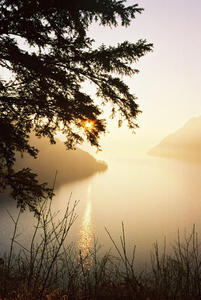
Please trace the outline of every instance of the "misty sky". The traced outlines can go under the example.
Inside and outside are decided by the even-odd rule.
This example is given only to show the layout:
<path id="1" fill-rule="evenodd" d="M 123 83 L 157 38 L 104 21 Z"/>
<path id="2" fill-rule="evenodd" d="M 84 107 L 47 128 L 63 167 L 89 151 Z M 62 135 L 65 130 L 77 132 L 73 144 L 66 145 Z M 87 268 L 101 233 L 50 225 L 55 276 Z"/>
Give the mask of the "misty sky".
<path id="1" fill-rule="evenodd" d="M 201 0 L 195 0 L 191 1 L 183 0 L 140 0 L 138 1 L 128 0 L 127 5 L 137 3 L 146 10 L 141 14 L 137 14 L 130 27 L 126 28 L 120 26 L 116 28 L 101 27 L 97 24 L 92 25 L 89 33 L 95 40 L 95 47 L 103 43 L 107 45 L 114 45 L 125 40 L 135 42 L 139 39 L 145 39 L 154 44 L 154 48 L 153 52 L 148 54 L 137 63 L 140 73 L 132 78 L 123 78 L 131 90 L 138 98 L 139 107 L 142 111 L 137 120 L 140 128 L 136 130 L 136 135 L 132 135 L 125 125 L 120 129 L 117 128 L 117 122 L 109 122 L 108 128 L 111 132 L 101 139 L 101 142 L 103 151 L 96 156 L 108 160 L 115 157 L 129 157 L 138 154 L 144 154 L 166 136 L 180 127 L 188 120 L 194 116 L 201 115 L 201 31 Z M 82 147 L 95 155 L 96 148 L 93 150 L 89 145 Z M 94 90 L 87 85 L 87 92 L 93 94 Z M 6 77 L 7 73 L 0 70 L 0 77 Z"/>
<path id="2" fill-rule="evenodd" d="M 143 57 L 137 65 L 140 71 L 140 73 L 132 78 L 126 78 L 125 80 L 137 97 L 140 108 L 143 112 L 138 117 L 138 123 L 141 127 L 136 130 L 136 135 L 132 135 L 125 126 L 119 130 L 112 127 L 111 133 L 102 139 L 103 151 L 100 156 L 107 158 L 130 155 L 137 153 L 143 153 L 147 151 L 154 145 L 167 135 L 183 125 L 186 121 L 192 117 L 201 115 L 201 18 L 201 0 L 196 0 L 192 1 L 182 0 L 139 0 L 137 3 L 145 9 L 142 15 L 138 14 L 136 18 L 128 28 L 119 27 L 115 29 L 106 28 L 95 25 L 91 26 L 90 34 L 96 41 L 96 45 L 103 43 L 107 45 L 112 44 L 126 40 L 133 42 L 141 38 L 153 43 L 154 45 L 154 51 Z M 135 1 L 128 0 L 128 4 L 136 3 Z"/>

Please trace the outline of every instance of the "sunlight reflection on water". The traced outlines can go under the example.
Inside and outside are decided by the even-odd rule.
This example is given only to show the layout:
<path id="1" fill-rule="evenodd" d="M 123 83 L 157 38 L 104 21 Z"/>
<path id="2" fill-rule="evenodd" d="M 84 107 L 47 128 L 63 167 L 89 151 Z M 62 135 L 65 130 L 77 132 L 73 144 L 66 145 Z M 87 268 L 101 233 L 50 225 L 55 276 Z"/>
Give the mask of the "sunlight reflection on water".
<path id="1" fill-rule="evenodd" d="M 105 227 L 109 230 L 115 241 L 119 242 L 119 235 L 121 231 L 121 222 L 123 221 L 125 225 L 126 238 L 128 245 L 128 253 L 134 243 L 137 247 L 136 256 L 136 261 L 143 261 L 150 256 L 150 252 L 153 248 L 153 244 L 156 239 L 163 248 L 164 236 L 170 249 L 177 239 L 178 227 L 183 234 L 184 230 L 190 231 L 194 223 L 200 236 L 201 236 L 201 219 L 200 215 L 201 199 L 201 165 L 189 164 L 174 160 L 158 159 L 147 157 L 138 157 L 134 159 L 124 160 L 111 160 L 107 172 L 95 175 L 93 178 L 88 178 L 84 181 L 76 182 L 61 186 L 57 191 L 53 204 L 54 211 L 64 211 L 68 197 L 72 193 L 74 199 L 81 200 L 76 210 L 79 217 L 70 230 L 66 243 L 74 242 L 82 253 L 82 257 L 93 257 L 93 251 L 97 238 L 98 247 L 101 247 L 101 254 L 107 251 L 111 248 L 111 242 L 105 231 Z M 0 252 L 9 247 L 13 229 L 13 222 L 8 218 L 7 209 L 14 217 L 17 215 L 16 202 L 8 202 L 7 199 L 0 199 Z M 33 223 L 33 216 L 26 210 L 20 224 L 19 233 L 23 233 L 22 240 L 29 240 L 32 233 Z"/>
<path id="2" fill-rule="evenodd" d="M 78 241 L 78 247 L 82 256 L 85 260 L 86 265 L 87 264 L 91 262 L 89 262 L 90 256 L 91 258 L 90 252 L 93 246 L 94 234 L 94 230 L 92 216 L 92 201 L 91 196 L 92 184 L 89 184 L 87 192 L 87 200 L 83 218 L 81 225 L 80 232 L 80 237 Z"/>

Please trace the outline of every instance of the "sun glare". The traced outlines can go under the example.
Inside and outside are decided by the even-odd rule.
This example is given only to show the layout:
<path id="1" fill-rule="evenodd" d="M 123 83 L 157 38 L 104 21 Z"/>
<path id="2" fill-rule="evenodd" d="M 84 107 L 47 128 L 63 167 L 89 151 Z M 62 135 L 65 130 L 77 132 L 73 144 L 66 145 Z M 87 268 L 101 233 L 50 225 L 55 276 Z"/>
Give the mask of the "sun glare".
<path id="1" fill-rule="evenodd" d="M 90 120 L 86 120 L 84 123 L 84 128 L 87 130 L 92 130 L 94 127 L 94 121 Z"/>

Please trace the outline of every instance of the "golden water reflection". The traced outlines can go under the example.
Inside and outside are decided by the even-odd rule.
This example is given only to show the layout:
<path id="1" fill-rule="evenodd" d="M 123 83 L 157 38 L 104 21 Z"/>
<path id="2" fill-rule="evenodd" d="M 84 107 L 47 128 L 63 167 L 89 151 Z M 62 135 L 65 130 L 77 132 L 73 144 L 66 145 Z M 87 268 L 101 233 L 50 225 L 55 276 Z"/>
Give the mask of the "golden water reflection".
<path id="1" fill-rule="evenodd" d="M 84 260 L 86 265 L 90 263 L 90 257 L 91 257 L 90 253 L 93 247 L 94 239 L 94 233 L 92 215 L 92 204 L 91 193 L 92 185 L 90 184 L 87 191 L 87 200 L 83 218 L 80 231 L 80 237 L 78 243 L 78 247 L 80 251 L 81 256 Z"/>

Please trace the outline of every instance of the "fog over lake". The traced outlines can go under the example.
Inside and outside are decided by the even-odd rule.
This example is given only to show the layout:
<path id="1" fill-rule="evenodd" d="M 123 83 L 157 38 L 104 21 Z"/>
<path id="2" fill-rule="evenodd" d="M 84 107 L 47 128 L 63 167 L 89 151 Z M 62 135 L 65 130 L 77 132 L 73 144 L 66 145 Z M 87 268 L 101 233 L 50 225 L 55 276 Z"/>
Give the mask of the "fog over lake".
<path id="1" fill-rule="evenodd" d="M 114 239 L 118 240 L 121 233 L 121 222 L 124 222 L 127 239 L 129 248 L 135 243 L 137 247 L 137 254 L 139 258 L 148 257 L 151 248 L 156 240 L 162 245 L 165 236 L 170 247 L 176 239 L 179 228 L 182 236 L 186 229 L 189 233 L 192 228 L 193 224 L 196 224 L 198 233 L 201 229 L 200 209 L 201 205 L 201 187 L 200 183 L 201 175 L 201 165 L 169 159 L 157 158 L 145 155 L 126 159 L 111 160 L 107 171 L 96 175 L 80 182 L 78 181 L 60 186 L 53 201 L 53 210 L 63 210 L 71 194 L 72 202 L 75 200 L 80 200 L 76 210 L 78 218 L 72 228 L 69 237 L 69 241 L 73 241 L 80 246 L 81 244 L 87 247 L 91 247 L 93 243 L 93 235 L 97 237 L 100 244 L 106 249 L 111 248 L 111 243 L 105 231 L 105 227 L 109 230 Z M 10 242 L 11 233 L 13 228 L 12 221 L 8 221 L 7 209 L 14 217 L 17 212 L 14 202 L 0 201 L 0 218 L 1 222 L 0 229 L 0 251 L 3 252 Z M 26 212 L 21 217 L 20 226 L 19 230 L 22 234 L 19 239 L 26 241 L 31 233 L 33 222 L 32 213 Z"/>

